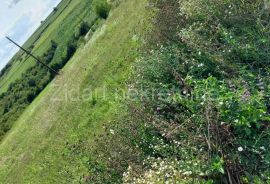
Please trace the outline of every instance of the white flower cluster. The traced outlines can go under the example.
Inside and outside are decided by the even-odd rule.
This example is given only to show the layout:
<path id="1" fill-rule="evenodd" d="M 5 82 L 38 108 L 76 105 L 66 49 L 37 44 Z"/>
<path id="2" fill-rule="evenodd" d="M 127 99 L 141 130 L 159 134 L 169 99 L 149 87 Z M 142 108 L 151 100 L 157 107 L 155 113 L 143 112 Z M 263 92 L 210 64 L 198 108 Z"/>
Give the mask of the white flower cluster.
<path id="1" fill-rule="evenodd" d="M 124 173 L 123 178 L 124 183 L 144 184 L 148 184 L 165 183 L 169 184 L 172 183 L 177 183 L 177 181 L 179 181 L 183 180 L 180 176 L 179 170 L 175 169 L 175 163 L 171 162 L 172 163 L 157 160 L 157 161 L 152 164 L 151 169 L 147 170 L 143 175 L 138 177 L 134 177 L 133 172 L 134 172 L 132 168 L 130 166 L 128 169 L 126 173 Z"/>
<path id="2" fill-rule="evenodd" d="M 149 158 L 147 161 L 148 163 L 150 159 L 152 162 L 150 169 L 146 170 L 141 176 L 136 175 L 136 171 L 131 167 L 128 168 L 127 172 L 124 173 L 123 178 L 123 182 L 127 184 L 150 184 L 163 183 L 167 184 L 188 183 L 193 180 L 192 179 L 192 174 L 194 174 L 191 167 L 187 167 L 183 162 L 179 162 L 178 160 L 172 161 L 168 161 L 160 159 Z M 201 173 L 195 173 L 202 176 L 205 174 Z M 194 164 L 199 165 L 199 162 Z M 191 162 L 189 162 L 193 164 L 195 163 Z"/>

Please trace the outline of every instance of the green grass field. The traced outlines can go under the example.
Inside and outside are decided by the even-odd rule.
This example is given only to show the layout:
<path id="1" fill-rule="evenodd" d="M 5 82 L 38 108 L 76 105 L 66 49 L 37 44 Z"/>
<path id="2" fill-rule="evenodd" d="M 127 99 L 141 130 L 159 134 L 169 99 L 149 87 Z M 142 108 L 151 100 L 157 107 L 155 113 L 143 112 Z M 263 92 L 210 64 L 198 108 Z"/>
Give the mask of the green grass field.
<path id="1" fill-rule="evenodd" d="M 0 183 L 80 183 L 88 173 L 87 159 L 89 159 L 93 147 L 98 146 L 93 142 L 95 134 L 102 133 L 102 124 L 108 124 L 124 112 L 120 101 L 114 98 L 115 89 L 125 89 L 125 81 L 130 76 L 131 70 L 131 66 L 137 56 L 137 50 L 143 42 L 143 36 L 150 27 L 150 23 L 152 12 L 147 8 L 148 0 L 134 0 L 132 1 L 125 1 L 118 7 L 110 13 L 108 20 L 95 32 L 93 36 L 85 45 L 81 45 L 74 56 L 63 69 L 61 75 L 56 77 L 27 109 L 15 124 L 12 129 L 0 145 Z M 58 32 L 59 26 L 64 26 L 67 30 L 70 24 L 78 24 L 80 21 L 79 16 L 91 17 L 91 12 L 88 12 L 86 6 L 79 6 L 81 1 L 72 1 L 68 7 L 48 28 L 37 42 L 33 51 L 36 54 L 41 54 L 48 46 L 49 40 L 54 39 L 57 41 L 63 39 L 61 32 Z M 88 98 L 84 100 L 73 100 L 70 98 L 66 98 L 66 92 L 73 95 L 73 90 L 77 89 L 82 93 L 86 89 L 90 89 L 98 93 L 106 86 L 106 98 Z M 14 75 L 11 74 L 6 76 L 9 80 L 5 85 L 16 79 L 24 70 L 30 66 L 33 61 L 29 58 L 26 62 L 17 64 L 13 66 L 12 71 L 20 70 Z M 75 151 L 68 145 L 77 145 L 82 143 L 80 151 Z M 0 89 L 2 93 L 6 87 Z M 69 16 L 69 20 L 64 19 Z"/>

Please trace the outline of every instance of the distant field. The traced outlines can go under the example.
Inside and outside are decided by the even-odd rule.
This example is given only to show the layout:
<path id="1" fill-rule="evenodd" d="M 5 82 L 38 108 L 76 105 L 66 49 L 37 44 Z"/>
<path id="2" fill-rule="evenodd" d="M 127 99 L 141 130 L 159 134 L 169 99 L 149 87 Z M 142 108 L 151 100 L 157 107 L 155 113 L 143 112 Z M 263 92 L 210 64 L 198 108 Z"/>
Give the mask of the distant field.
<path id="1" fill-rule="evenodd" d="M 23 46 L 27 49 L 31 48 L 33 54 L 37 56 L 42 56 L 50 46 L 51 40 L 61 43 L 62 47 L 57 52 L 56 59 L 62 57 L 64 51 L 63 46 L 67 44 L 68 40 L 74 32 L 74 27 L 78 26 L 82 21 L 90 22 L 96 19 L 92 11 L 90 11 L 91 8 L 90 3 L 92 2 L 87 1 L 63 0 L 57 7 L 57 11 L 53 11 L 48 17 L 47 19 L 43 21 L 41 25 L 35 32 L 26 42 Z M 8 89 L 9 85 L 21 76 L 27 69 L 35 64 L 35 61 L 31 58 L 30 58 L 25 54 L 20 51 L 10 60 L 11 66 L 9 71 L 4 74 L 0 79 L 0 94 L 4 93 Z"/>
<path id="2" fill-rule="evenodd" d="M 69 6 L 72 0 L 62 0 L 58 5 L 55 10 L 53 10 L 49 16 L 43 21 L 42 21 L 40 26 L 33 34 L 24 44 L 23 47 L 29 49 L 32 45 L 36 45 L 35 44 L 42 35 L 52 23 L 56 20 L 58 16 L 60 16 L 65 9 Z M 20 59 L 20 58 L 24 53 L 21 51 L 20 51 L 12 58 L 15 59 Z"/>

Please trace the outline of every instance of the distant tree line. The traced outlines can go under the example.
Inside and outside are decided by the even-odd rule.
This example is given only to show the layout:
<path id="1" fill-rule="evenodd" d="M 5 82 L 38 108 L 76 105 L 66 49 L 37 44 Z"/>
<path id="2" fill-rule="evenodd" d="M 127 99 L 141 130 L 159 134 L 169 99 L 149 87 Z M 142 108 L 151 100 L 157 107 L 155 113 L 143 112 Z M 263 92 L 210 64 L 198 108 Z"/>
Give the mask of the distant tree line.
<path id="1" fill-rule="evenodd" d="M 9 71 L 12 65 L 13 64 L 9 63 L 0 71 L 0 77 L 4 76 L 3 75 Z"/>

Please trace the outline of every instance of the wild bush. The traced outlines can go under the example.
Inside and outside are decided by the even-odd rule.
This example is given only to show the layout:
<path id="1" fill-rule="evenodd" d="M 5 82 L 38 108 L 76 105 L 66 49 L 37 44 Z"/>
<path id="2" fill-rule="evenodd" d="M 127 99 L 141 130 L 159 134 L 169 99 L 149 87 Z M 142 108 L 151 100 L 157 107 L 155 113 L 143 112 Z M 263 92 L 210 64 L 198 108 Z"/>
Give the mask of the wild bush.
<path id="1" fill-rule="evenodd" d="M 107 19 L 108 16 L 111 9 L 110 3 L 109 5 L 107 1 L 107 0 L 95 0 L 93 4 L 94 5 L 94 9 L 96 13 L 100 18 Z"/>
<path id="2" fill-rule="evenodd" d="M 90 27 L 88 23 L 86 22 L 82 22 L 84 23 L 81 23 L 79 30 L 79 35 L 81 36 L 85 36 L 88 32 L 90 29 Z"/>

